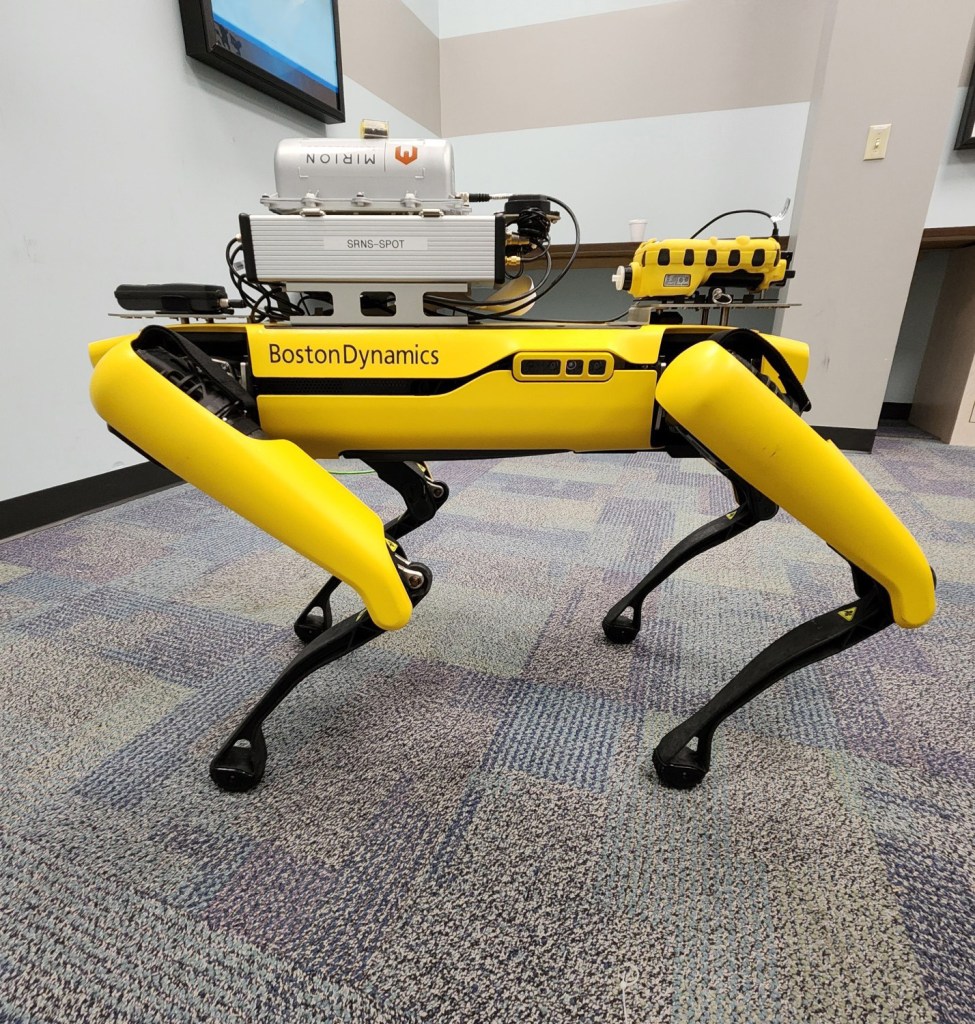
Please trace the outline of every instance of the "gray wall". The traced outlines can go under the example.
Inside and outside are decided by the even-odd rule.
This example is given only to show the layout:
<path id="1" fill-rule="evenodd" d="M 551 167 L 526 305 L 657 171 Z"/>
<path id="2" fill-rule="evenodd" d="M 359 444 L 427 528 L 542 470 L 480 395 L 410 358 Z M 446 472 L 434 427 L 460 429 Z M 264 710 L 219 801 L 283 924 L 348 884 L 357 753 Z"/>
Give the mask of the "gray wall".
<path id="1" fill-rule="evenodd" d="M 685 237 L 722 210 L 751 207 L 777 212 L 795 191 L 822 14 L 822 0 L 783 4 L 775 0 L 678 0 L 668 3 L 570 3 L 538 0 L 526 5 L 441 5 L 441 55 L 444 132 L 455 144 L 459 180 L 473 189 L 544 191 L 569 201 L 579 216 L 585 242 L 626 240 L 630 218 L 647 219 L 650 237 Z M 767 220 L 747 216 L 724 221 L 716 230 L 729 234 L 767 231 Z M 567 227 L 556 238 L 568 241 Z M 518 23 L 519 11 L 530 23 Z"/>
<path id="2" fill-rule="evenodd" d="M 137 454 L 109 435 L 88 402 L 87 342 L 126 332 L 126 322 L 108 317 L 117 283 L 184 280 L 227 283 L 223 252 L 241 210 L 260 211 L 259 195 L 273 190 L 273 152 L 279 139 L 292 135 L 321 135 L 325 126 L 184 56 L 177 0 L 135 4 L 114 0 L 83 4 L 51 2 L 6 5 L 0 44 L 0 273 L 4 298 L 5 357 L 0 392 L 0 500 L 139 462 Z M 398 134 L 426 137 L 439 131 L 439 45 L 435 35 L 398 0 L 389 0 L 368 32 L 361 25 L 361 4 L 342 3 L 342 14 L 350 27 L 344 53 L 348 98 L 348 123 L 328 129 L 329 135 L 357 135 L 360 117 L 387 117 Z"/>
<path id="3" fill-rule="evenodd" d="M 742 205 L 776 209 L 796 188 L 819 47 L 818 27 L 830 0 L 537 0 L 485 5 L 456 0 L 344 0 L 340 3 L 349 116 L 346 125 L 327 128 L 327 135 L 355 135 L 360 117 L 387 117 L 398 136 L 450 135 L 455 139 L 459 188 L 545 191 L 566 199 L 580 214 L 585 242 L 626 239 L 628 219 L 646 217 L 650 235 L 685 235 L 720 210 Z M 0 42 L 0 272 L 6 303 L 7 360 L 0 384 L 0 500 L 137 462 L 137 455 L 109 436 L 87 402 L 87 342 L 126 330 L 125 323 L 108 318 L 115 284 L 179 279 L 226 282 L 222 253 L 240 210 L 257 210 L 260 193 L 271 190 L 273 146 L 289 134 L 322 134 L 323 126 L 184 57 L 176 0 L 134 6 L 113 0 L 89 6 L 51 0 L 44 4 L 10 4 Z M 975 164 L 951 152 L 946 131 L 927 223 L 975 223 Z M 593 315 L 619 301 L 600 272 L 592 272 L 571 307 L 548 306 L 550 315 Z M 880 400 L 892 356 L 870 347 L 862 363 Z M 917 82 L 936 74 L 939 55 L 913 52 L 901 64 Z M 954 105 L 960 105 L 971 56 L 968 65 L 951 55 Z M 761 230 L 751 218 L 722 223 L 723 232 Z M 957 113 L 937 110 L 947 126 Z M 841 407 L 836 425 L 851 425 Z"/>
<path id="4" fill-rule="evenodd" d="M 891 367 L 885 402 L 910 403 L 913 399 L 948 261 L 948 252 L 924 253 L 919 260 L 909 294 Z M 973 39 L 962 67 L 963 84 L 956 89 L 954 105 L 949 121 L 949 131 L 944 143 L 936 179 L 925 221 L 925 227 L 975 226 L 975 150 L 958 151 L 954 150 L 954 138 L 967 94 L 968 75 L 975 59 Z"/>
<path id="5" fill-rule="evenodd" d="M 918 378 L 929 338 L 948 263 L 949 251 L 923 252 L 919 257 L 913 276 L 892 362 L 884 402 L 910 404 L 913 400 Z"/>
<path id="6" fill-rule="evenodd" d="M 914 0 L 832 0 L 824 24 L 792 227 L 798 274 L 787 295 L 797 306 L 786 311 L 777 324 L 782 334 L 808 342 L 811 354 L 807 388 L 813 403 L 812 423 L 869 430 L 877 425 L 945 139 L 957 127 L 953 116 L 958 85 L 975 19 L 971 0 L 940 0 L 937 17 L 920 16 Z M 868 125 L 892 123 L 886 160 L 863 160 Z"/>
<path id="7" fill-rule="evenodd" d="M 935 256 L 921 265 L 907 295 L 920 227 L 975 224 L 975 155 L 952 150 L 973 57 L 971 4 L 945 3 L 935 20 L 915 4 L 844 0 L 841 33 L 833 38 L 833 0 L 785 4 L 766 0 L 648 3 L 625 0 L 529 0 L 516 4 L 471 5 L 463 0 L 441 0 L 439 9 L 444 129 L 456 145 L 459 182 L 471 189 L 549 191 L 570 202 L 580 217 L 585 242 L 625 240 L 629 218 L 646 218 L 651 237 L 684 236 L 720 210 L 746 206 L 777 210 L 786 196 L 796 196 L 810 103 L 832 103 L 821 132 L 828 145 L 806 152 L 823 181 L 823 202 L 809 218 L 794 299 L 812 307 L 781 327 L 813 344 L 814 420 L 825 425 L 873 427 L 882 401 L 911 401 L 946 261 Z M 590 316 L 612 304 L 607 279 L 588 271 L 545 299 L 539 308 L 549 315 Z M 889 160 L 864 166 L 861 157 L 868 123 L 895 121 Z M 723 234 L 766 230 L 759 218 L 731 218 L 714 228 Z M 843 260 L 813 252 L 813 226 L 819 226 L 825 243 L 848 250 Z M 815 70 L 831 56 L 830 94 L 825 101 Z M 835 214 L 851 197 L 854 218 L 871 252 L 850 229 L 853 219 Z M 835 270 L 825 288 L 815 274 Z M 886 192 L 871 194 L 876 180 L 886 182 Z M 838 322 L 825 333 L 818 329 L 834 315 Z M 864 272 L 875 281 L 865 297 Z M 562 224 L 557 238 L 568 241 L 568 225 Z M 841 350 L 830 352 L 830 336 Z"/>

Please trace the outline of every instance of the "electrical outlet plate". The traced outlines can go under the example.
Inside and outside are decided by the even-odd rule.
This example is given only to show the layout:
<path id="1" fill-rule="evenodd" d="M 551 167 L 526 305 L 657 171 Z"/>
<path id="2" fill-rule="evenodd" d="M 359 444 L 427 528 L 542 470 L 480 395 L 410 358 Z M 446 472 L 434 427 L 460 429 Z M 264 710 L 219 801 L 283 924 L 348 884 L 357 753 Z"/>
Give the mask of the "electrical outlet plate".
<path id="1" fill-rule="evenodd" d="M 887 147 L 890 132 L 891 124 L 869 126 L 864 156 L 863 160 L 885 159 Z"/>

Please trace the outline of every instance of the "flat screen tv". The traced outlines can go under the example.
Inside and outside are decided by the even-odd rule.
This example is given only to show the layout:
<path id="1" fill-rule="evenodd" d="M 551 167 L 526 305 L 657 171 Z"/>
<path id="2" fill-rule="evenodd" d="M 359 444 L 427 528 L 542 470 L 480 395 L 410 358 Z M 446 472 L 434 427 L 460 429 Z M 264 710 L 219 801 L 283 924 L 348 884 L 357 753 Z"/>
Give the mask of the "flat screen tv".
<path id="1" fill-rule="evenodd" d="M 332 123 L 345 121 L 337 8 L 337 0 L 180 0 L 186 53 L 320 120 Z"/>
<path id="2" fill-rule="evenodd" d="M 963 110 L 962 119 L 955 145 L 955 150 L 975 148 L 975 70 L 974 68 Z"/>

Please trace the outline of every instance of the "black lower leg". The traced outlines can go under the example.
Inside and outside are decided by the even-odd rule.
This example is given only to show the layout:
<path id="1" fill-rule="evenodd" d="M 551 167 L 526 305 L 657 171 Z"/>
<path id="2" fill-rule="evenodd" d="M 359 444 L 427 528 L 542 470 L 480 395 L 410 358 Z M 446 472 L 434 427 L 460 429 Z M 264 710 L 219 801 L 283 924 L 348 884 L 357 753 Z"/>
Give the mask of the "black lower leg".
<path id="1" fill-rule="evenodd" d="M 406 509 L 400 516 L 385 524 L 385 531 L 388 536 L 398 539 L 432 519 L 449 495 L 449 490 L 445 482 L 433 480 L 425 463 L 413 462 L 393 462 L 364 460 L 366 465 L 373 469 L 381 480 L 399 493 L 405 502 Z"/>
<path id="2" fill-rule="evenodd" d="M 642 606 L 648 594 L 680 567 L 698 555 L 721 544 L 758 523 L 773 518 L 779 507 L 763 494 L 725 466 L 715 463 L 716 467 L 730 480 L 739 506 L 735 510 L 718 518 L 694 531 L 666 554 L 638 585 L 609 610 L 601 624 L 608 640 L 617 643 L 630 643 L 640 630 Z"/>
<path id="3" fill-rule="evenodd" d="M 403 498 L 407 508 L 402 514 L 384 525 L 386 535 L 397 540 L 431 519 L 447 499 L 449 491 L 445 483 L 433 480 L 425 464 L 416 462 L 391 462 L 363 460 L 384 482 L 395 489 Z M 297 618 L 294 624 L 295 635 L 303 642 L 307 643 L 331 627 L 333 618 L 330 606 L 331 596 L 341 582 L 337 577 L 330 577 Z"/>
<path id="4" fill-rule="evenodd" d="M 262 729 L 263 722 L 298 684 L 313 672 L 357 649 L 382 634 L 384 630 L 374 624 L 366 611 L 360 611 L 320 633 L 292 660 L 225 743 L 209 766 L 211 778 L 220 788 L 230 791 L 243 791 L 255 787 L 263 777 L 266 761 L 266 746 Z M 408 582 L 410 599 L 415 606 L 428 592 L 431 580 L 430 570 L 420 563 L 407 563 L 403 561 L 407 573 L 401 573 Z"/>
<path id="5" fill-rule="evenodd" d="M 893 621 L 889 597 L 883 587 L 856 567 L 852 567 L 857 600 L 802 624 L 772 643 L 753 659 L 702 708 L 662 738 L 652 755 L 652 763 L 662 783 L 674 788 L 691 788 L 701 781 L 709 769 L 713 734 L 720 723 L 780 679 L 803 667 L 821 660 L 859 643 L 890 625 Z"/>

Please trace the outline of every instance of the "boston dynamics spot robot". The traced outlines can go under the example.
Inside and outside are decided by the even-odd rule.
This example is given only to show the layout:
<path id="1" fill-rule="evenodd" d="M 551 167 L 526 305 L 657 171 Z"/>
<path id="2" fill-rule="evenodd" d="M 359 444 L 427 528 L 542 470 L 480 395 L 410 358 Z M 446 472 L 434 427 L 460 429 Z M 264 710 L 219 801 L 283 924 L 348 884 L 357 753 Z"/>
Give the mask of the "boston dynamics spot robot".
<path id="1" fill-rule="evenodd" d="M 645 596 L 690 559 L 786 509 L 850 563 L 855 597 L 787 633 L 760 653 L 705 705 L 660 740 L 651 759 L 662 784 L 686 789 L 699 784 L 709 769 L 713 733 L 724 719 L 789 672 L 851 647 L 893 623 L 908 628 L 922 626 L 935 612 L 934 575 L 914 538 L 844 456 L 799 417 L 810 406 L 802 385 L 809 357 L 802 343 L 729 326 L 725 315 L 708 327 L 708 312 L 761 298 L 792 274 L 777 237 L 697 238 L 644 242 L 613 280 L 634 298 L 626 319 L 595 324 L 520 319 L 534 300 L 565 275 L 553 272 L 549 228 L 565 211 L 580 234 L 573 212 L 552 196 L 455 193 L 451 147 L 445 141 L 363 139 L 282 141 L 275 155 L 276 194 L 262 197 L 268 213 L 240 216 L 239 235 L 228 245 L 227 262 L 240 299 L 229 300 L 223 288 L 199 285 L 121 286 L 115 296 L 132 315 L 169 316 L 173 322 L 91 344 L 93 404 L 112 430 L 142 452 L 320 566 L 331 575 L 294 624 L 304 647 L 223 745 L 210 766 L 211 777 L 223 790 L 246 791 L 261 782 L 267 757 L 261 724 L 301 679 L 388 631 L 404 627 L 432 584 L 429 568 L 408 558 L 400 539 L 435 516 L 448 497 L 448 487 L 429 473 L 427 461 L 571 452 L 654 452 L 706 458 L 731 484 L 737 507 L 687 536 L 607 612 L 602 625 L 609 641 L 628 644 L 638 635 Z M 315 460 L 359 458 L 402 496 L 406 511 L 386 524 Z M 329 600 L 341 582 L 352 586 L 366 607 L 334 624 Z M 684 324 L 681 305 L 703 308 L 702 323 Z M 528 274 L 535 266 L 545 275 L 537 286 Z"/>

